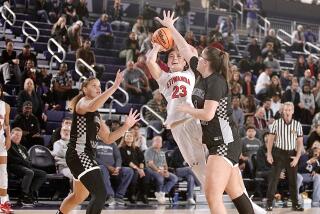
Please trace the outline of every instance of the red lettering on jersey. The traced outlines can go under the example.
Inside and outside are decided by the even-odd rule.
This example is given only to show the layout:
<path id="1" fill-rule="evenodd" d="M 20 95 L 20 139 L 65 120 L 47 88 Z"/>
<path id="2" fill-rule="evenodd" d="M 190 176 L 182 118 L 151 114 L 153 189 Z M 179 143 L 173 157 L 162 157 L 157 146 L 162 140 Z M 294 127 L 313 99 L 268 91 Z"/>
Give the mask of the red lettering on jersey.
<path id="1" fill-rule="evenodd" d="M 167 84 L 167 88 L 170 88 L 174 83 L 179 82 L 183 82 L 188 84 L 189 86 L 190 84 L 190 80 L 186 77 L 180 76 L 176 76 L 168 80 Z"/>

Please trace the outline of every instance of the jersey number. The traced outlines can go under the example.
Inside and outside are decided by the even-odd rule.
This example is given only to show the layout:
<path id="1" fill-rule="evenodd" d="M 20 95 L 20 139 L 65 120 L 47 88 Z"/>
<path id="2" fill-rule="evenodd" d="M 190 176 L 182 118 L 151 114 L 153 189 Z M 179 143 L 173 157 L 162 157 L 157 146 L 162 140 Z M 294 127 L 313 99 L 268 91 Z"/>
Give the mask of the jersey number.
<path id="1" fill-rule="evenodd" d="M 179 86 L 181 87 L 177 86 L 174 86 L 173 88 L 172 99 L 180 98 L 181 97 L 185 97 L 187 94 L 187 90 L 185 86 L 183 85 Z"/>

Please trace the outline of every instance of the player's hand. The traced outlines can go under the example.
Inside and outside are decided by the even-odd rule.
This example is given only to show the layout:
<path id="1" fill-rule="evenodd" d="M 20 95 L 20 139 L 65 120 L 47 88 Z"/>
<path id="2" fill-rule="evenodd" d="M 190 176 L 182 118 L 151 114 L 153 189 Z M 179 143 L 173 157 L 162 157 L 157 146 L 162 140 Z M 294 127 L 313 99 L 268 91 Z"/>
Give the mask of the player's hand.
<path id="1" fill-rule="evenodd" d="M 140 120 L 139 115 L 140 117 L 140 113 L 138 113 L 136 109 L 133 113 L 133 109 L 130 109 L 129 115 L 127 117 L 124 124 L 128 129 L 130 128 Z"/>
<path id="2" fill-rule="evenodd" d="M 299 158 L 298 158 L 295 156 L 291 157 L 291 159 L 294 159 L 290 162 L 290 166 L 293 167 L 294 167 L 298 164 Z"/>
<path id="3" fill-rule="evenodd" d="M 123 80 L 123 72 L 120 71 L 120 68 L 117 72 L 115 81 L 114 82 L 114 86 L 118 88 Z"/>
<path id="4" fill-rule="evenodd" d="M 177 111 L 182 112 L 188 113 L 191 109 L 193 109 L 193 107 L 192 107 L 188 104 L 181 104 L 177 106 L 176 109 Z"/>
<path id="5" fill-rule="evenodd" d="M 267 162 L 272 165 L 273 163 L 273 159 L 272 154 L 267 154 Z"/>
<path id="6" fill-rule="evenodd" d="M 180 18 L 178 17 L 174 18 L 175 13 L 170 11 L 171 10 L 165 11 L 164 9 L 163 14 L 163 19 L 161 19 L 158 17 L 155 18 L 155 20 L 159 21 L 163 26 L 168 28 L 172 28 L 174 27 L 174 23 Z"/>

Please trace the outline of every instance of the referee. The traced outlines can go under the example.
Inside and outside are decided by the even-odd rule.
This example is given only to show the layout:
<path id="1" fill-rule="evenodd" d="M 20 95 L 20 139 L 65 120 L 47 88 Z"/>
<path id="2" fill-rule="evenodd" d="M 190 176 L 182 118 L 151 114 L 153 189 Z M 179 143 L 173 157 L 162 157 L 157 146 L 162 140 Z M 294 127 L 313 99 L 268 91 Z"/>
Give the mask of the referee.
<path id="1" fill-rule="evenodd" d="M 268 139 L 267 148 L 267 160 L 272 166 L 268 187 L 267 194 L 267 211 L 272 211 L 273 207 L 272 206 L 274 195 L 276 192 L 280 174 L 282 169 L 286 169 L 287 175 L 289 182 L 289 189 L 292 202 L 292 211 L 303 211 L 304 209 L 298 204 L 297 185 L 297 164 L 299 160 L 303 146 L 303 133 L 301 124 L 297 121 L 291 118 L 294 112 L 294 106 L 292 102 L 285 102 L 283 108 L 283 117 L 275 121 L 274 122 Z"/>

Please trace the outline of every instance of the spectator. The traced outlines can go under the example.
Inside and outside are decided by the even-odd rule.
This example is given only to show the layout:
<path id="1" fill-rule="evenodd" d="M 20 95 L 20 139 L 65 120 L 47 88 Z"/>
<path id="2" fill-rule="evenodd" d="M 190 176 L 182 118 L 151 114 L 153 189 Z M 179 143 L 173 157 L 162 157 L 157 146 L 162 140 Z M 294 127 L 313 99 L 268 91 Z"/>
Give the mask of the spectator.
<path id="1" fill-rule="evenodd" d="M 304 73 L 307 68 L 306 63 L 305 65 L 305 60 L 303 55 L 300 55 L 297 59 L 296 63 L 294 67 L 294 76 L 299 78 L 299 80 L 302 76 L 303 78 Z"/>
<path id="2" fill-rule="evenodd" d="M 281 50 L 281 46 L 280 42 L 277 38 L 274 29 L 270 29 L 268 32 L 268 34 L 265 38 L 262 45 L 262 53 L 265 57 L 270 50 L 272 52 L 275 57 L 279 59 L 279 57 L 282 55 Z"/>
<path id="3" fill-rule="evenodd" d="M 234 39 L 235 35 L 234 36 L 235 32 L 235 28 L 233 23 L 232 16 L 227 16 L 225 20 L 220 23 L 220 31 L 222 34 L 223 38 L 226 38 L 232 36 Z"/>
<path id="4" fill-rule="evenodd" d="M 257 97 L 259 100 L 263 100 L 267 94 L 267 91 L 268 87 L 271 83 L 270 78 L 271 73 L 272 75 L 272 68 L 270 67 L 266 67 L 264 71 L 264 72 L 261 73 L 258 78 L 257 81 L 255 89 L 255 94 L 256 92 Z"/>
<path id="5" fill-rule="evenodd" d="M 268 178 L 271 171 L 271 166 L 267 161 L 267 146 L 269 133 L 267 131 L 263 136 L 263 145 L 261 145 L 257 152 L 256 165 L 256 177 L 259 178 L 264 178 L 266 182 L 268 182 Z"/>
<path id="6" fill-rule="evenodd" d="M 315 100 L 313 95 L 311 92 L 311 88 L 309 84 L 305 84 L 304 86 L 303 84 L 302 93 L 300 94 L 301 108 L 301 117 L 300 121 L 302 124 L 306 124 L 311 125 L 312 123 L 312 119 L 315 112 Z"/>
<path id="7" fill-rule="evenodd" d="M 55 39 L 65 50 L 66 51 L 68 50 L 69 42 L 67 29 L 66 22 L 66 18 L 63 14 L 53 26 L 51 33 L 51 37 Z"/>
<path id="8" fill-rule="evenodd" d="M 257 4 L 255 0 L 246 0 L 245 10 L 247 11 L 247 20 L 246 27 L 248 31 L 248 36 L 255 36 L 256 30 L 258 25 L 258 21 L 257 14 L 259 11 L 258 5 Z"/>
<path id="9" fill-rule="evenodd" d="M 66 15 L 67 25 L 71 25 L 78 20 L 78 17 L 76 13 L 76 9 L 74 5 L 74 0 L 66 0 L 63 5 L 62 7 L 63 9 L 63 13 Z"/>
<path id="10" fill-rule="evenodd" d="M 133 32 L 136 34 L 139 44 L 140 47 L 142 45 L 142 43 L 147 36 L 147 31 L 144 25 L 143 18 L 142 16 L 138 16 L 136 20 L 136 22 L 133 26 L 132 31 Z"/>
<path id="11" fill-rule="evenodd" d="M 254 62 L 258 59 L 256 58 L 261 55 L 261 49 L 259 44 L 258 43 L 256 38 L 252 36 L 250 44 L 246 47 L 246 51 L 248 52 L 250 60 Z"/>
<path id="12" fill-rule="evenodd" d="M 310 150 L 313 146 L 314 143 L 316 142 L 320 142 L 320 123 L 317 123 L 313 126 L 315 126 L 314 130 L 312 131 L 308 137 L 306 145 L 306 150 Z"/>
<path id="13" fill-rule="evenodd" d="M 140 55 L 138 58 L 138 59 L 134 66 L 142 70 L 145 74 L 149 82 L 149 85 L 152 91 L 157 90 L 155 89 L 159 88 L 158 84 L 154 78 L 152 76 L 149 70 L 149 69 L 146 64 L 146 56 L 144 55 Z"/>
<path id="14" fill-rule="evenodd" d="M 266 121 L 269 126 L 273 123 L 274 119 L 274 113 L 271 108 L 271 100 L 272 99 L 268 98 L 264 100 L 263 103 L 263 107 L 265 111 L 265 115 L 264 117 Z"/>
<path id="15" fill-rule="evenodd" d="M 40 134 L 40 124 L 37 118 L 32 113 L 32 102 L 30 101 L 25 101 L 23 104 L 23 109 L 22 113 L 19 113 L 15 118 L 12 125 L 13 128 L 17 127 L 23 130 L 23 135 L 22 144 L 28 149 L 32 147 L 34 145 L 44 145 L 44 140 L 42 136 Z"/>
<path id="16" fill-rule="evenodd" d="M 292 33 L 293 38 L 293 42 L 292 47 L 291 46 L 292 51 L 296 51 L 303 52 L 303 48 L 305 41 L 304 33 L 303 30 L 304 30 L 302 25 L 298 25 L 297 28 L 297 30 Z"/>
<path id="17" fill-rule="evenodd" d="M 193 31 L 188 31 L 186 32 L 184 37 L 188 44 L 192 46 L 197 47 L 195 46 L 199 43 L 198 42 L 195 37 Z"/>
<path id="18" fill-rule="evenodd" d="M 235 122 L 239 128 L 243 128 L 244 124 L 244 115 L 243 111 L 240 107 L 240 99 L 237 97 L 233 97 L 232 100 L 232 105 L 233 113 L 232 111 L 233 118 Z"/>
<path id="19" fill-rule="evenodd" d="M 48 74 L 48 69 L 43 67 L 44 68 L 40 68 L 40 72 L 37 72 L 36 75 L 36 84 L 37 86 L 36 91 L 43 101 L 43 102 L 48 104 L 52 103 L 51 95 L 50 92 L 50 88 L 52 77 L 52 73 Z"/>
<path id="20" fill-rule="evenodd" d="M 91 49 L 91 41 L 88 39 L 84 39 L 82 45 L 76 52 L 76 59 L 82 58 L 80 59 L 82 59 L 90 66 L 94 69 L 96 73 L 96 76 L 99 80 L 102 76 L 103 72 L 105 69 L 104 65 L 102 65 L 96 64 L 96 60 L 94 52 Z M 82 64 L 79 65 L 79 70 L 81 71 L 83 75 L 87 77 L 92 76 L 92 75 L 89 69 L 88 69 Z"/>
<path id="21" fill-rule="evenodd" d="M 246 118 L 248 115 L 252 115 L 253 116 L 256 110 L 256 108 L 255 99 L 253 95 L 249 95 L 251 96 L 248 96 L 243 99 L 243 103 L 242 108 L 244 112 Z"/>
<path id="22" fill-rule="evenodd" d="M 140 53 L 143 54 L 147 54 L 148 51 L 152 49 L 152 45 L 151 41 L 152 41 L 153 32 L 151 32 L 149 31 L 147 36 L 142 43 L 140 50 Z"/>
<path id="23" fill-rule="evenodd" d="M 190 31 L 189 15 L 190 9 L 190 2 L 187 0 L 176 0 L 175 11 L 176 16 L 180 18 L 176 21 L 177 26 L 177 30 L 182 33 L 182 32 L 186 32 Z"/>
<path id="24" fill-rule="evenodd" d="M 38 82 L 36 78 L 37 78 L 37 70 L 35 66 L 34 67 L 34 63 L 33 60 L 29 59 L 30 60 L 27 60 L 26 64 L 22 73 L 22 84 L 24 84 L 25 80 L 29 78 L 34 82 L 34 85 L 37 81 Z"/>
<path id="25" fill-rule="evenodd" d="M 207 47 L 208 43 L 207 40 L 207 36 L 205 35 L 200 35 L 199 42 L 196 47 L 197 50 L 199 55 L 201 54 L 203 50 Z"/>
<path id="26" fill-rule="evenodd" d="M 178 180 L 177 176 L 173 174 L 168 171 L 168 166 L 166 160 L 165 155 L 163 151 L 161 151 L 162 143 L 162 138 L 159 136 L 155 136 L 152 141 L 152 147 L 148 148 L 144 154 L 147 168 L 146 169 L 147 173 L 150 174 L 151 178 L 155 180 L 156 188 L 156 190 L 155 195 L 157 200 L 160 204 L 164 204 L 165 202 L 165 194 L 170 192 L 170 191 L 174 186 L 177 182 Z"/>
<path id="27" fill-rule="evenodd" d="M 60 105 L 62 109 L 64 109 L 66 105 L 66 101 L 71 99 L 78 94 L 78 89 L 73 89 L 72 86 L 72 79 L 70 73 L 69 75 L 67 64 L 63 63 L 60 66 L 58 73 L 52 78 L 52 83 L 51 81 L 52 87 L 52 91 L 55 103 Z"/>
<path id="28" fill-rule="evenodd" d="M 318 67 L 314 62 L 313 56 L 311 55 L 310 54 L 307 58 L 307 66 L 306 64 L 307 70 L 308 68 L 311 72 L 311 77 L 315 77 L 314 78 L 318 76 L 319 72 L 319 68 Z"/>
<path id="29" fill-rule="evenodd" d="M 315 98 L 316 110 L 316 112 L 318 112 L 320 107 L 320 81 L 319 79 L 316 83 L 316 85 L 312 90 L 312 92 Z"/>
<path id="30" fill-rule="evenodd" d="M 132 180 L 133 174 L 134 174 L 133 170 L 129 167 L 122 167 L 122 161 L 120 151 L 115 143 L 110 144 L 106 144 L 100 141 L 97 146 L 97 161 L 100 165 L 101 170 L 103 175 L 105 186 L 107 194 L 109 197 L 106 203 L 110 206 L 116 204 L 121 205 L 125 205 L 125 201 L 123 199 Z M 114 188 L 116 183 L 118 184 L 116 188 Z M 114 185 L 110 184 L 113 183 Z"/>
<path id="31" fill-rule="evenodd" d="M 316 35 L 312 32 L 310 27 L 308 27 L 306 32 L 304 34 L 305 42 L 309 42 L 313 44 L 316 44 L 317 43 L 317 39 Z"/>
<path id="32" fill-rule="evenodd" d="M 8 39 L 7 38 L 5 42 L 6 46 L 6 49 L 2 51 L 0 63 L 1 63 L 0 68 L 0 72 L 1 72 L 3 76 L 3 80 L 5 84 L 16 83 L 20 84 L 21 82 L 21 72 L 19 68 L 19 59 L 17 59 L 16 55 L 16 51 L 14 51 L 14 45 L 12 40 Z"/>
<path id="33" fill-rule="evenodd" d="M 18 55 L 20 71 L 23 70 L 24 70 L 24 65 L 25 67 L 26 63 L 29 59 L 33 61 L 34 62 L 34 66 L 37 67 L 37 60 L 36 55 L 31 52 L 31 48 L 29 44 L 25 44 L 23 47 L 22 52 Z"/>
<path id="34" fill-rule="evenodd" d="M 128 31 L 129 27 L 130 24 L 127 22 L 122 20 L 123 13 L 123 9 L 121 5 L 121 0 L 115 0 L 114 2 L 114 6 L 109 9 L 108 13 L 110 17 L 112 28 L 112 29 L 120 31 L 123 30 Z"/>
<path id="35" fill-rule="evenodd" d="M 70 135 L 71 127 L 69 126 L 63 126 L 60 131 L 61 139 L 58 139 L 60 140 L 54 142 L 53 146 L 53 150 L 51 153 L 55 160 L 58 171 L 58 172 L 68 178 L 69 178 L 71 184 L 72 184 L 73 178 L 73 176 L 70 170 L 67 165 L 66 160 L 66 153 L 68 146 L 69 141 L 70 139 Z"/>
<path id="36" fill-rule="evenodd" d="M 141 134 L 140 125 L 141 124 L 137 123 L 131 128 L 131 130 L 133 134 L 135 145 L 138 148 L 142 151 L 144 152 L 144 151 L 148 149 L 146 141 L 146 137 L 145 136 Z"/>
<path id="37" fill-rule="evenodd" d="M 244 81 L 242 83 L 242 94 L 245 96 L 255 95 L 254 83 L 252 81 L 252 74 L 250 72 L 246 72 L 244 75 Z"/>
<path id="38" fill-rule="evenodd" d="M 81 38 L 82 28 L 83 24 L 82 21 L 77 21 L 73 23 L 72 26 L 69 27 L 67 31 L 69 42 L 71 50 L 71 51 L 75 51 L 79 48 L 80 48 L 82 43 Z"/>
<path id="39" fill-rule="evenodd" d="M 267 92 L 267 94 L 269 98 L 273 96 L 277 92 L 281 94 L 282 92 L 282 90 L 279 77 L 277 75 L 273 75 L 271 78 L 271 83 L 268 87 Z"/>
<path id="40" fill-rule="evenodd" d="M 143 7 L 142 16 L 144 17 L 145 25 L 149 30 L 154 30 L 156 23 L 154 19 L 154 18 L 158 16 L 158 14 L 155 8 L 151 7 L 149 3 L 147 2 L 146 1 Z"/>
<path id="41" fill-rule="evenodd" d="M 136 61 L 137 57 L 138 57 L 140 48 L 139 45 L 137 38 L 137 35 L 133 32 L 131 32 L 130 31 L 128 40 L 126 41 L 126 45 L 124 49 L 119 53 L 119 57 L 121 58 L 125 58 L 127 63 L 130 61 Z"/>
<path id="42" fill-rule="evenodd" d="M 240 156 L 240 168 L 244 168 L 243 175 L 243 177 L 248 178 L 253 178 L 254 176 L 252 158 L 253 155 L 256 155 L 259 149 L 262 144 L 260 140 L 255 137 L 256 135 L 256 131 L 254 126 L 247 126 L 246 129 L 246 137 L 242 138 L 241 141 L 243 146 L 242 147 L 242 153 Z"/>
<path id="43" fill-rule="evenodd" d="M 52 8 L 51 7 L 50 2 L 49 2 L 45 0 L 36 0 L 35 3 L 35 11 L 37 15 L 43 19 L 49 24 L 51 24 L 51 22 L 49 18 L 49 14 Z"/>
<path id="44" fill-rule="evenodd" d="M 11 134 L 11 147 L 8 151 L 8 171 L 14 174 L 20 178 L 22 178 L 21 187 L 22 193 L 18 201 L 24 205 L 33 205 L 34 199 L 33 194 L 39 190 L 42 185 L 46 180 L 46 172 L 38 169 L 33 168 L 31 162 L 27 148 L 20 144 L 23 133 L 23 131 L 17 127 L 12 129 Z"/>
<path id="45" fill-rule="evenodd" d="M 289 72 L 288 70 L 284 70 L 281 75 L 280 78 L 281 86 L 282 90 L 286 90 L 291 84 L 291 80 L 292 76 Z"/>
<path id="46" fill-rule="evenodd" d="M 131 203 L 135 204 L 137 200 L 137 196 L 138 190 L 141 194 L 143 203 L 148 204 L 148 199 L 147 195 L 149 192 L 149 178 L 148 174 L 146 174 L 144 162 L 144 157 L 143 153 L 135 143 L 134 136 L 131 130 L 130 132 L 126 132 L 119 147 L 121 155 L 122 161 L 123 159 L 122 166 L 125 167 L 132 168 L 133 172 L 133 177 L 129 186 L 128 193 L 128 198 Z"/>
<path id="47" fill-rule="evenodd" d="M 47 116 L 45 113 L 45 106 L 40 96 L 36 93 L 34 83 L 31 78 L 27 78 L 25 81 L 24 86 L 24 90 L 20 91 L 17 98 L 17 111 L 20 115 L 23 111 L 23 106 L 26 101 L 30 101 L 32 104 L 32 114 L 37 117 L 38 120 L 41 124 L 41 128 L 45 129 L 45 124 L 47 120 Z"/>
<path id="48" fill-rule="evenodd" d="M 301 110 L 302 104 L 301 106 L 301 101 L 299 91 L 298 93 L 299 86 L 297 81 L 292 81 L 291 86 L 291 88 L 286 90 L 283 95 L 282 98 L 282 102 L 292 102 L 294 105 L 294 113 L 293 117 L 298 120 L 299 119 L 300 119 Z"/>
<path id="49" fill-rule="evenodd" d="M 277 92 L 274 94 L 273 95 L 271 99 L 271 107 L 270 107 L 274 115 L 276 115 L 280 109 L 281 107 L 281 94 L 278 92 Z"/>
<path id="50" fill-rule="evenodd" d="M 233 72 L 232 73 L 229 83 L 230 81 L 230 85 L 232 88 L 232 86 L 237 84 L 242 85 L 242 81 L 240 76 L 240 72 L 239 72 L 236 70 Z M 242 94 L 242 91 L 239 92 Z"/>
<path id="51" fill-rule="evenodd" d="M 176 147 L 173 152 L 169 163 L 169 167 L 173 170 L 174 174 L 180 178 L 185 179 L 187 182 L 187 196 L 186 194 L 187 203 L 191 205 L 195 205 L 196 203 L 193 198 L 194 196 L 194 189 L 195 185 L 199 186 L 200 184 L 199 180 L 196 177 L 191 168 L 186 162 L 183 157 L 178 147 Z"/>
<path id="52" fill-rule="evenodd" d="M 70 128 L 71 130 L 72 119 L 69 117 L 65 117 L 62 121 L 61 127 L 59 127 L 54 130 L 53 130 L 48 147 L 51 150 L 53 150 L 53 145 L 55 142 L 60 140 L 61 138 L 61 131 L 62 127 L 69 129 Z"/>
<path id="53" fill-rule="evenodd" d="M 268 124 L 265 118 L 265 111 L 264 107 L 259 107 L 256 112 L 254 118 L 254 125 L 256 129 L 257 138 L 261 139 L 263 135 L 264 132 L 268 131 Z"/>
<path id="54" fill-rule="evenodd" d="M 274 58 L 273 54 L 272 52 L 268 52 L 267 58 L 264 61 L 264 63 L 266 67 L 270 67 L 272 68 L 272 72 L 275 73 L 280 74 L 280 64 L 278 60 Z"/>
<path id="55" fill-rule="evenodd" d="M 319 165 L 320 157 L 320 148 L 313 148 L 310 153 L 310 154 L 307 153 L 301 156 L 299 161 L 298 168 L 298 174 L 300 174 L 302 178 L 301 180 L 297 179 L 297 184 L 298 190 L 299 190 L 303 183 L 313 183 L 312 205 L 312 207 L 320 207 L 320 163 Z"/>
<path id="56" fill-rule="evenodd" d="M 90 36 L 91 41 L 94 41 L 95 48 L 103 48 L 105 49 L 112 48 L 113 42 L 113 33 L 111 25 L 108 21 L 108 15 L 106 14 L 102 14 L 99 19 L 95 22 L 91 31 Z"/>
<path id="57" fill-rule="evenodd" d="M 315 79 L 313 76 L 312 78 L 311 71 L 308 69 L 304 71 L 304 76 L 301 78 L 300 79 L 299 85 L 302 86 L 308 84 L 312 89 L 315 85 Z"/>
<path id="58" fill-rule="evenodd" d="M 79 19 L 79 20 L 83 22 L 85 27 L 89 27 L 89 12 L 87 8 L 87 4 L 86 0 L 80 0 L 79 3 L 76 8 L 76 13 Z"/>
<path id="59" fill-rule="evenodd" d="M 241 93 L 242 95 L 241 89 L 242 91 L 241 85 L 238 83 L 231 85 L 231 90 L 230 88 L 231 94 L 231 96 L 235 96 L 239 98 L 241 98 Z"/>
<path id="60" fill-rule="evenodd" d="M 262 56 L 257 56 L 257 57 L 256 61 L 251 64 L 250 66 L 250 70 L 253 70 L 253 74 L 256 79 L 264 70 L 265 69 L 265 65 L 264 65 Z"/>
<path id="61" fill-rule="evenodd" d="M 153 92 L 153 99 L 150 100 L 146 105 L 152 109 L 154 111 L 160 116 L 164 119 L 168 118 L 167 117 L 166 103 L 159 89 L 158 89 Z M 149 111 L 147 111 L 145 117 L 150 124 L 151 124 L 159 130 L 161 130 L 163 123 L 161 120 Z"/>
<path id="62" fill-rule="evenodd" d="M 133 61 L 129 61 L 128 60 L 126 69 L 123 71 L 124 79 L 123 84 L 124 88 L 127 92 L 129 94 L 130 102 L 133 103 L 138 103 L 143 104 L 147 102 L 147 101 L 151 99 L 151 89 L 150 89 L 148 80 L 146 76 L 143 71 L 139 69 L 134 67 L 134 65 Z"/>

